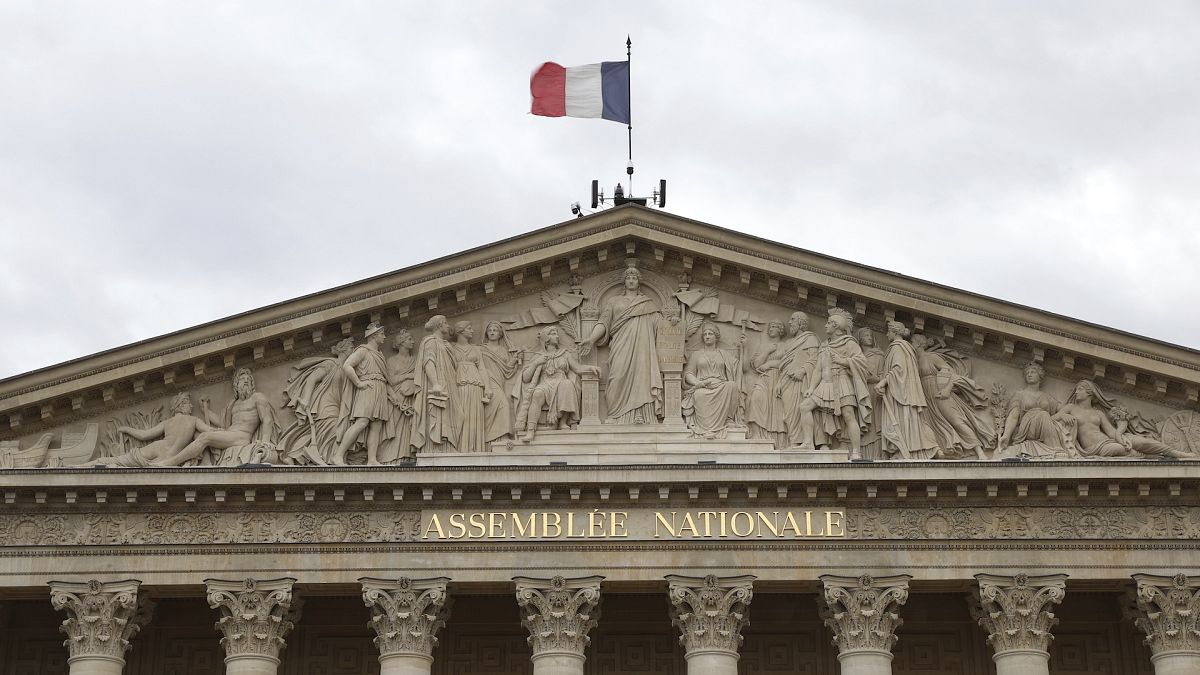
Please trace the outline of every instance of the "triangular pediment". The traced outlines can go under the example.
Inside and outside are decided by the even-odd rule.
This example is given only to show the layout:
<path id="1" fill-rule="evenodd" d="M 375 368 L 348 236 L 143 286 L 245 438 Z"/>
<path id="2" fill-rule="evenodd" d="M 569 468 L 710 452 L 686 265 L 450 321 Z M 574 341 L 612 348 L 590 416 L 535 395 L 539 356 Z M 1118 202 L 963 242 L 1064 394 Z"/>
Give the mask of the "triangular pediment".
<path id="1" fill-rule="evenodd" d="M 20 453 L 46 442 L 53 449 L 86 441 L 89 433 L 98 428 L 101 447 L 118 422 L 139 415 L 143 423 L 169 415 L 170 399 L 182 391 L 209 397 L 217 409 L 229 398 L 230 380 L 237 369 L 250 367 L 284 428 L 295 419 L 285 394 L 290 379 L 305 360 L 328 356 L 331 346 L 348 337 L 361 344 L 368 325 L 376 322 L 391 333 L 405 327 L 419 342 L 432 315 L 473 322 L 478 332 L 490 321 L 500 321 L 520 350 L 532 349 L 538 329 L 561 320 L 575 343 L 584 340 L 585 313 L 595 313 L 620 284 L 623 271 L 633 265 L 644 273 L 646 293 L 659 308 L 670 306 L 721 326 L 723 349 L 735 349 L 740 335 L 746 332 L 743 360 L 767 343 L 767 324 L 797 311 L 806 312 L 819 339 L 830 308 L 843 309 L 859 328 L 871 328 L 884 351 L 886 323 L 896 321 L 971 362 L 973 378 L 985 396 L 1005 397 L 1022 386 L 1022 367 L 1035 361 L 1047 375 L 1047 390 L 1064 402 L 1076 381 L 1086 379 L 1162 430 L 1165 419 L 1195 408 L 1200 387 L 1200 352 L 772 242 L 651 209 L 627 205 L 405 269 L 0 381 L 0 442 Z M 685 316 L 687 351 L 699 348 L 701 339 Z M 743 367 L 742 396 L 749 397 L 756 373 Z M 1003 414 L 1002 403 L 988 414 Z"/>

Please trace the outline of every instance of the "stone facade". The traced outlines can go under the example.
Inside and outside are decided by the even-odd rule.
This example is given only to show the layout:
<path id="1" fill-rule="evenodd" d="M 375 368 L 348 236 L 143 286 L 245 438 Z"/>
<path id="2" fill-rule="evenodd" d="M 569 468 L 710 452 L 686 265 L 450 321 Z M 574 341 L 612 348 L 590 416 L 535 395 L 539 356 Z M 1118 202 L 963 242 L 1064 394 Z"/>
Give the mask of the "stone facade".
<path id="1" fill-rule="evenodd" d="M 77 673 L 462 673 L 743 672 L 928 673 L 1050 672 L 1165 674 L 1200 672 L 1195 606 L 1200 580 L 1200 353 L 722 231 L 659 212 L 625 206 L 476 251 L 0 383 L 0 673 Z M 52 632 L 65 615 L 66 645 Z"/>

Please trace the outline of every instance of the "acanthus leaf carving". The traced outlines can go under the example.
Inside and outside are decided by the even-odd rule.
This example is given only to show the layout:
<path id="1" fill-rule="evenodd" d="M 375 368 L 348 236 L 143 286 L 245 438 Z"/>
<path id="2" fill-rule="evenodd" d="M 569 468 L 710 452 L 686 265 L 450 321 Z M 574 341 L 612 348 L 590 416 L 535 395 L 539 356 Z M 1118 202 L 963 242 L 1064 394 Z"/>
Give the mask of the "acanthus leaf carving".
<path id="1" fill-rule="evenodd" d="M 1020 574 L 1011 577 L 986 574 L 977 574 L 976 578 L 979 584 L 978 596 L 969 596 L 972 615 L 989 633 L 988 641 L 997 653 L 1013 650 L 1030 650 L 1047 651 L 1053 638 L 1051 630 L 1059 621 L 1049 609 L 1062 601 L 1065 596 L 1066 574 L 1031 576 Z"/>
<path id="2" fill-rule="evenodd" d="M 749 624 L 748 609 L 753 599 L 753 582 L 756 577 L 749 575 L 722 577 L 708 575 L 702 578 L 673 575 L 668 575 L 670 609 L 672 624 L 680 630 L 680 642 L 687 653 L 715 651 L 737 654 L 743 641 L 742 630 Z"/>
<path id="3" fill-rule="evenodd" d="M 50 586 L 52 605 L 57 610 L 66 612 L 68 616 L 59 628 L 69 638 L 64 642 L 72 658 L 91 657 L 103 657 L 122 660 L 132 638 L 149 619 L 153 609 L 153 603 L 139 594 L 140 581 L 132 580 L 109 582 L 91 580 L 87 582 L 51 581 Z"/>
<path id="4" fill-rule="evenodd" d="M 556 576 L 550 579 L 515 577 L 517 602 L 522 610 L 522 624 L 529 632 L 528 642 L 535 656 L 548 653 L 564 653 L 582 656 L 590 640 L 589 631 L 597 625 L 601 598 L 600 584 L 604 577 L 594 576 L 571 578 Z"/>
<path id="5" fill-rule="evenodd" d="M 1132 579 L 1136 582 L 1134 624 L 1146 635 L 1145 642 L 1155 655 L 1173 652 L 1186 651 L 1200 653 L 1200 576 L 1190 576 L 1180 573 L 1170 577 L 1147 574 L 1135 574 Z"/>
<path id="6" fill-rule="evenodd" d="M 364 577 L 360 579 L 364 602 L 372 614 L 370 624 L 376 632 L 375 642 L 382 657 L 392 654 L 411 654 L 430 657 L 438 641 L 437 635 L 448 619 L 452 602 L 447 593 L 448 577 L 413 579 L 407 577 L 391 580 Z"/>
<path id="7" fill-rule="evenodd" d="M 858 577 L 822 575 L 823 591 L 819 598 L 819 609 L 825 624 L 834 633 L 834 642 L 842 654 L 863 650 L 890 652 L 897 639 L 895 631 L 903 622 L 897 610 L 907 602 L 909 575 L 898 575 L 874 578 L 865 574 Z"/>
<path id="8" fill-rule="evenodd" d="M 298 619 L 302 603 L 293 600 L 292 587 L 296 580 L 289 577 L 266 580 L 247 579 L 238 581 L 206 579 L 208 604 L 221 613 L 215 626 L 223 635 L 221 642 L 228 656 L 262 656 L 277 659 L 280 651 L 285 645 L 285 639 Z"/>

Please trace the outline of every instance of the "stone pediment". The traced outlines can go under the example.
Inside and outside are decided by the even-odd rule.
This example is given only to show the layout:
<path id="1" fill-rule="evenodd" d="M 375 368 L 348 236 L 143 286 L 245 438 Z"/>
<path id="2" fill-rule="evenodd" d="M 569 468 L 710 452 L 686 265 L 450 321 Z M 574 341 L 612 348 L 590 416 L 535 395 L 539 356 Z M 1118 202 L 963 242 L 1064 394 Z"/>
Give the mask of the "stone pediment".
<path id="1" fill-rule="evenodd" d="M 187 465 L 362 463 L 372 451 L 386 464 L 414 457 L 419 464 L 626 463 L 690 463 L 736 457 L 746 462 L 838 461 L 860 454 L 869 459 L 1002 459 L 1189 458 L 1200 451 L 1200 352 L 766 241 L 649 209 L 626 205 L 396 272 L 0 381 L 0 467 L 154 466 L 187 450 Z M 394 335 L 403 328 L 413 345 L 394 347 Z M 470 322 L 474 335 L 455 337 L 458 323 Z M 630 268 L 639 270 L 634 289 L 626 286 Z"/>

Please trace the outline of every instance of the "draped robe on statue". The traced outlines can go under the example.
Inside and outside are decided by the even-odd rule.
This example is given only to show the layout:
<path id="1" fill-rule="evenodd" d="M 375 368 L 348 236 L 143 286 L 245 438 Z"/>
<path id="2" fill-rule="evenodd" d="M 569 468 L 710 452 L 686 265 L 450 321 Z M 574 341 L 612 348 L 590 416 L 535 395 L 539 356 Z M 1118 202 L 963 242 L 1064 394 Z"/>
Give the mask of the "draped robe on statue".
<path id="1" fill-rule="evenodd" d="M 417 392 L 415 381 L 417 360 L 415 356 L 398 354 L 388 359 L 388 396 L 391 407 L 390 415 L 385 424 L 382 444 L 377 457 L 381 463 L 393 462 L 403 457 L 411 457 L 411 440 L 413 421 L 413 405 Z"/>
<path id="2" fill-rule="evenodd" d="M 683 394 L 682 406 L 684 418 L 689 422 L 694 435 L 710 438 L 723 438 L 729 423 L 734 421 L 740 404 L 741 391 L 735 379 L 741 368 L 741 361 L 718 348 L 697 350 L 690 355 L 686 372 L 700 380 L 701 384 L 689 387 Z M 721 382 L 711 389 L 704 385 L 704 381 L 709 378 L 716 378 Z"/>
<path id="3" fill-rule="evenodd" d="M 656 328 L 658 320 L 658 307 L 645 295 L 627 296 L 622 294 L 607 300 L 598 321 L 604 328 L 609 348 L 609 363 L 605 395 L 608 405 L 608 417 L 622 423 L 633 423 L 640 416 L 643 423 L 653 423 L 661 413 L 663 382 L 656 349 Z"/>
<path id="4" fill-rule="evenodd" d="M 867 384 L 868 374 L 866 360 L 856 339 L 848 334 L 832 338 L 820 347 L 817 357 L 814 376 L 822 379 L 812 391 L 812 396 L 820 407 L 813 413 L 819 417 L 820 423 L 814 432 L 819 436 L 820 430 L 831 438 L 841 437 L 844 422 L 841 412 L 843 407 L 852 407 L 856 409 L 857 420 L 861 430 L 867 429 L 873 416 L 870 389 Z M 834 354 L 846 360 L 846 365 L 840 365 L 834 361 Z"/>
<path id="5" fill-rule="evenodd" d="M 937 439 L 929 423 L 927 409 L 928 404 L 921 381 L 916 355 L 912 346 L 901 338 L 892 342 L 889 348 L 881 381 L 886 383 L 886 388 L 881 397 L 882 411 L 880 431 L 884 441 L 884 451 L 889 454 L 898 454 L 915 459 L 930 459 L 935 455 L 938 446 Z"/>
<path id="6" fill-rule="evenodd" d="M 800 405 L 804 400 L 814 374 L 820 343 L 816 336 L 810 331 L 803 331 L 785 340 L 778 351 L 780 360 L 778 389 L 776 395 L 781 402 L 784 412 L 784 425 L 786 429 L 789 444 L 795 446 L 802 444 Z M 823 430 L 819 430 L 817 442 L 821 443 L 825 438 Z"/>
<path id="7" fill-rule="evenodd" d="M 415 452 L 427 451 L 454 452 L 455 433 L 453 423 L 457 413 L 454 404 L 457 385 L 456 368 L 448 341 L 435 334 L 427 336 L 423 339 L 419 348 L 415 375 L 415 384 L 418 389 L 413 405 L 413 424 L 410 443 Z M 427 365 L 431 365 L 437 379 L 432 381 L 426 376 Z"/>

